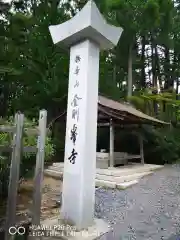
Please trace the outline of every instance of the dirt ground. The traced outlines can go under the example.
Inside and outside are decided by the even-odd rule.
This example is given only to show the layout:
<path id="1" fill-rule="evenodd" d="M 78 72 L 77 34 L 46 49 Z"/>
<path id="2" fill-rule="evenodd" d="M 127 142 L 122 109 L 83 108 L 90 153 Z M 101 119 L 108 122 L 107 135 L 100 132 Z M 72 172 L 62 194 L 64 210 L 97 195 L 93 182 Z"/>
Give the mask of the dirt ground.
<path id="1" fill-rule="evenodd" d="M 61 192 L 62 186 L 62 182 L 61 180 L 57 180 L 50 177 L 44 177 L 43 186 L 43 190 L 41 208 L 41 219 L 45 219 L 59 214 L 60 210 L 60 207 L 57 207 L 56 202 L 56 201 Z M 32 206 L 33 186 L 33 180 L 28 180 L 26 181 L 25 181 L 21 184 L 18 196 L 17 203 L 17 212 L 20 213 L 26 213 L 24 212 L 30 213 Z"/>

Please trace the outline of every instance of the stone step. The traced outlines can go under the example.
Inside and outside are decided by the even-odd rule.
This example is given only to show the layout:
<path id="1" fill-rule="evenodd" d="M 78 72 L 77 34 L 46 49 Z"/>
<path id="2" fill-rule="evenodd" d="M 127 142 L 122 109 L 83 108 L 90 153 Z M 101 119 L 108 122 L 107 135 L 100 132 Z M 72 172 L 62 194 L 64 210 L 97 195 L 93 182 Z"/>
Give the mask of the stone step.
<path id="1" fill-rule="evenodd" d="M 110 169 L 102 169 L 98 168 L 97 170 L 96 168 L 96 174 L 103 175 L 112 176 L 112 175 L 116 176 L 120 176 L 124 175 L 137 173 L 142 171 L 142 170 L 141 168 L 133 169 L 123 169 L 113 168 L 109 170 Z M 64 168 L 61 166 L 57 166 L 51 165 L 53 166 L 49 166 L 48 169 L 51 170 L 59 172 L 63 172 Z M 149 168 L 145 168 L 143 169 L 145 171 L 149 171 Z"/>
<path id="2" fill-rule="evenodd" d="M 153 172 L 151 171 L 149 172 L 137 173 L 129 175 L 123 176 L 111 176 L 99 174 L 96 174 L 96 179 L 99 180 L 110 181 L 118 183 L 130 181 L 134 180 L 139 179 L 147 175 L 153 174 Z"/>
<path id="3" fill-rule="evenodd" d="M 47 176 L 57 179 L 63 179 L 63 172 L 51 170 L 50 169 L 46 169 L 45 171 L 44 169 L 44 175 Z"/>
<path id="4" fill-rule="evenodd" d="M 140 165 L 135 166 L 135 164 L 131 164 L 133 165 L 130 165 L 118 168 L 112 167 L 107 168 L 109 169 L 102 169 L 98 168 L 96 169 L 96 173 L 100 174 L 109 175 L 119 176 L 126 175 L 130 175 L 135 173 L 146 172 L 157 170 L 162 168 L 165 166 L 159 165 L 145 164 L 144 166 L 139 164 Z M 64 167 L 64 163 L 53 163 L 53 165 L 48 167 L 48 169 L 58 171 L 63 171 Z"/>
<path id="5" fill-rule="evenodd" d="M 100 180 L 96 179 L 95 184 L 96 182 L 96 187 L 114 188 L 124 189 L 133 185 L 137 183 L 138 183 L 138 179 L 132 180 L 129 179 L 129 181 L 123 182 L 118 182 L 118 183 L 114 181 Z M 52 178 L 61 179 L 62 181 L 63 175 L 63 174 L 59 172 L 47 169 L 47 170 L 44 171 L 44 174 L 47 176 L 54 177 Z"/>
<path id="6" fill-rule="evenodd" d="M 53 166 L 49 166 L 48 169 L 51 170 L 59 172 L 63 172 L 64 168 L 59 166 L 60 167 L 55 166 L 51 165 Z"/>
<path id="7" fill-rule="evenodd" d="M 123 190 L 136 184 L 140 181 L 136 180 L 133 180 L 133 181 L 126 182 L 117 184 L 116 187 L 117 188 Z"/>
<path id="8" fill-rule="evenodd" d="M 52 166 L 57 167 L 63 168 L 64 166 L 64 162 L 58 163 L 56 162 L 55 164 L 54 162 Z"/>
<path id="9" fill-rule="evenodd" d="M 129 167 L 119 168 L 99 169 L 96 169 L 96 173 L 99 174 L 110 176 L 121 176 L 126 175 L 124 176 L 131 175 L 137 173 L 147 172 L 157 170 L 163 168 L 163 166 L 155 165 L 148 165 L 144 166 L 134 166 L 133 168 Z M 48 167 L 49 170 L 53 170 L 59 172 L 63 172 L 63 164 L 62 164 L 58 166 L 59 163 L 54 163 L 53 165 Z"/>
<path id="10" fill-rule="evenodd" d="M 96 187 L 102 187 L 106 186 L 104 187 L 114 188 L 116 187 L 116 183 L 111 181 L 97 180 L 96 181 Z M 47 169 L 47 170 L 44 171 L 44 175 L 52 177 L 58 179 L 62 179 L 63 177 L 63 173 L 62 173 L 55 171 Z"/>
<path id="11" fill-rule="evenodd" d="M 156 170 L 163 168 L 163 166 L 157 166 L 159 165 L 155 166 L 151 165 L 152 166 L 139 166 L 135 167 L 135 165 L 133 168 L 129 168 L 127 167 L 123 169 L 117 168 L 100 169 L 98 169 L 97 168 L 96 173 L 104 175 L 112 176 L 116 176 L 131 175 L 137 173 L 148 172 Z"/>
<path id="12" fill-rule="evenodd" d="M 150 172 L 136 173 L 130 175 L 114 176 L 104 175 L 100 174 L 96 174 L 96 180 L 100 180 L 104 181 L 120 183 L 130 181 L 137 179 L 139 179 L 143 177 L 154 173 L 151 170 Z M 48 176 L 58 179 L 62 179 L 63 177 L 63 173 L 62 171 L 58 171 L 51 169 L 46 169 L 44 172 L 45 175 Z"/>
<path id="13" fill-rule="evenodd" d="M 135 173 L 131 171 L 130 174 L 128 171 L 128 175 L 124 174 L 127 172 L 123 172 L 123 174 L 120 173 L 120 171 L 118 177 L 116 174 L 114 175 L 96 174 L 96 179 L 99 180 L 109 181 L 122 182 L 130 181 L 136 179 L 138 179 L 144 176 L 149 175 L 154 173 L 152 171 L 146 172 Z M 56 168 L 52 166 L 51 166 L 46 170 L 45 171 L 46 175 L 48 175 L 57 178 L 62 178 L 63 174 L 63 170 L 61 169 Z"/>
<path id="14" fill-rule="evenodd" d="M 96 186 L 99 187 L 115 188 L 116 188 L 116 182 L 111 181 L 99 180 L 96 179 Z"/>
<path id="15" fill-rule="evenodd" d="M 116 182 L 108 181 L 100 180 L 96 180 L 96 186 L 108 188 L 112 188 L 113 189 L 115 188 L 122 189 L 122 190 L 134 185 L 138 183 L 139 182 L 136 178 L 136 180 L 129 181 L 127 182 L 119 183 L 117 184 Z"/>

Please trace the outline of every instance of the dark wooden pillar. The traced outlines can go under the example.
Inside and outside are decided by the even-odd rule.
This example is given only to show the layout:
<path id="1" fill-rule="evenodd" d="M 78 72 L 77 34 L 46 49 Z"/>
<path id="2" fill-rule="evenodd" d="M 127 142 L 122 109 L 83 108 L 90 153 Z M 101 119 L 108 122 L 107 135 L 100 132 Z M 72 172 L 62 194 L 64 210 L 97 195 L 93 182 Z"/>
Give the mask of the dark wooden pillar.
<path id="1" fill-rule="evenodd" d="M 110 163 L 110 167 L 114 167 L 114 127 L 112 119 L 110 119 L 110 148 L 108 149 L 110 149 L 109 153 Z"/>
<path id="2" fill-rule="evenodd" d="M 141 132 L 139 135 L 140 149 L 141 163 L 144 164 L 144 155 L 143 142 L 143 138 Z"/>

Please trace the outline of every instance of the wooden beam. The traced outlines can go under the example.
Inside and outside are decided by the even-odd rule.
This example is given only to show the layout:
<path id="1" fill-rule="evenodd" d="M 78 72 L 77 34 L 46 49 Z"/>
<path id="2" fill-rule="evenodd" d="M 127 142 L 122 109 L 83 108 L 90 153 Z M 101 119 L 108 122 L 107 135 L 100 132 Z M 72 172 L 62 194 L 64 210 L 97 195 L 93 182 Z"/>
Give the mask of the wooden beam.
<path id="1" fill-rule="evenodd" d="M 143 165 L 144 163 L 144 155 L 143 142 L 143 138 L 141 134 L 139 134 L 140 150 L 141 162 Z"/>
<path id="2" fill-rule="evenodd" d="M 12 126 L 0 125 L 0 132 L 2 132 L 13 133 L 16 129 L 16 127 L 14 126 Z"/>
<path id="3" fill-rule="evenodd" d="M 36 153 L 37 151 L 37 146 L 27 146 L 22 148 L 24 154 L 25 153 Z M 13 150 L 13 146 L 4 146 L 0 145 L 0 152 L 3 152 L 1 153 L 6 152 L 12 152 Z"/>
<path id="4" fill-rule="evenodd" d="M 38 150 L 36 157 L 36 163 L 34 179 L 34 190 L 33 197 L 32 216 L 32 223 L 36 225 L 39 225 L 40 223 L 41 209 L 42 189 L 43 184 L 44 168 L 45 147 L 45 143 L 47 130 L 46 124 L 47 126 L 47 111 L 45 110 L 41 110 L 39 116 L 39 127 L 40 133 L 39 133 L 37 146 Z"/>
<path id="5" fill-rule="evenodd" d="M 136 129 L 134 128 L 139 129 L 140 128 L 138 124 L 128 124 L 128 125 L 121 123 L 117 123 L 113 122 L 113 126 L 115 127 L 124 128 L 122 129 L 127 129 L 131 130 L 132 129 Z M 96 125 L 99 127 L 111 126 L 110 125 L 110 123 L 108 122 L 100 122 Z"/>
<path id="6" fill-rule="evenodd" d="M 26 135 L 31 136 L 37 136 L 39 134 L 39 130 L 38 127 L 33 127 L 35 128 L 24 128 L 23 130 Z"/>
<path id="7" fill-rule="evenodd" d="M 39 129 L 39 127 L 37 126 L 33 128 L 25 128 L 24 127 L 23 132 L 29 136 L 29 135 L 32 136 L 38 136 L 40 132 Z M 12 126 L 0 125 L 0 132 L 13 133 L 14 133 L 15 129 L 16 131 L 16 126 Z M 47 128 L 46 130 L 46 134 L 49 134 L 50 132 L 51 131 Z"/>
<path id="8" fill-rule="evenodd" d="M 99 111 L 103 112 L 103 113 L 112 118 L 118 119 L 119 120 L 123 120 L 124 119 L 124 115 L 123 117 L 121 113 L 121 115 L 118 113 L 110 109 L 104 108 L 106 107 L 99 106 Z"/>
<path id="9" fill-rule="evenodd" d="M 110 152 L 109 150 L 110 158 L 110 167 L 114 167 L 114 127 L 112 119 L 110 121 Z"/>
<path id="10" fill-rule="evenodd" d="M 29 135 L 32 136 L 37 136 L 41 133 L 40 132 L 38 125 L 37 127 L 31 128 L 24 128 L 25 135 L 26 133 L 29 137 Z M 46 128 L 46 134 L 49 135 L 50 133 L 50 129 Z"/>
<path id="11" fill-rule="evenodd" d="M 141 159 L 141 155 L 134 155 L 128 154 L 127 158 L 128 160 L 135 159 Z"/>
<path id="12" fill-rule="evenodd" d="M 98 123 L 97 126 L 100 127 L 110 126 L 110 123 Z"/>
<path id="13" fill-rule="evenodd" d="M 9 240 L 12 239 L 12 235 L 10 235 L 9 230 L 9 228 L 16 225 L 16 213 L 17 193 L 19 181 L 20 160 L 21 155 L 22 139 L 23 130 L 24 116 L 23 114 L 16 114 L 15 117 L 15 124 L 16 128 L 14 132 L 13 139 L 13 144 L 12 142 L 13 148 L 11 160 L 10 173 L 9 179 L 8 194 L 7 205 L 6 220 L 5 239 L 5 240 Z"/>

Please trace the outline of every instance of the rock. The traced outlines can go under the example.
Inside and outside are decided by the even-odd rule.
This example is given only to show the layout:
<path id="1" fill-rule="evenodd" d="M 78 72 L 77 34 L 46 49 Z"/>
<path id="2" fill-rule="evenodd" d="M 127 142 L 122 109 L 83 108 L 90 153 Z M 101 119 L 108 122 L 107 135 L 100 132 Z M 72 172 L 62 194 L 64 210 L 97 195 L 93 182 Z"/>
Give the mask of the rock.
<path id="1" fill-rule="evenodd" d="M 57 208 L 58 207 L 62 205 L 62 193 L 61 193 L 57 195 L 56 194 L 56 198 L 52 200 L 55 200 Z"/>

